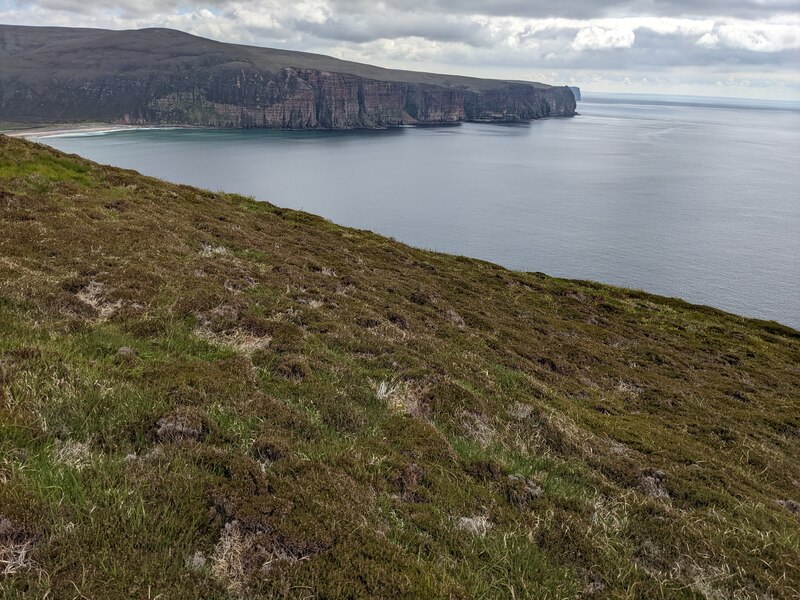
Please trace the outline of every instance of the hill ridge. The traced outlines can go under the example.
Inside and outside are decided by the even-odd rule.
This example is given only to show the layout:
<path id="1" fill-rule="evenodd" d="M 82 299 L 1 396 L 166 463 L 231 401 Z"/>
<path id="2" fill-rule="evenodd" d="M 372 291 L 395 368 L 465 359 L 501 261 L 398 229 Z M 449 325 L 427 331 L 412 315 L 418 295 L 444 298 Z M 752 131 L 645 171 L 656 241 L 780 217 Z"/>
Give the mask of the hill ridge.
<path id="1" fill-rule="evenodd" d="M 117 31 L 108 30 L 28 27 L 0 25 L 0 67 L 0 120 L 29 122 L 86 120 L 148 124 L 172 124 L 223 127 L 260 127 L 302 129 L 330 129 L 384 127 L 412 124 L 448 124 L 468 120 L 519 121 L 552 116 L 574 116 L 575 99 L 570 89 L 528 82 L 495 80 L 386 69 L 314 54 L 217 42 L 175 30 L 159 28 Z"/>

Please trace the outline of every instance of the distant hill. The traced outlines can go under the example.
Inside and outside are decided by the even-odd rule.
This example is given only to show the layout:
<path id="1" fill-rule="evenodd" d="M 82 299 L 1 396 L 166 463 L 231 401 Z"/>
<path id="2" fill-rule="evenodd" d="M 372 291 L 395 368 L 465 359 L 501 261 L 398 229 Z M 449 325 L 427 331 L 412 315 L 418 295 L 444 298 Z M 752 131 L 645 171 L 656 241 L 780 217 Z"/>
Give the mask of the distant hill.
<path id="1" fill-rule="evenodd" d="M 418 250 L 372 233 L 340 227 L 320 218 L 245 198 L 171 184 L 0 135 L 0 595 L 4 598 L 323 599 L 701 599 L 796 598 L 800 576 L 800 332 L 651 294 L 509 270 L 481 261 Z"/>
<path id="2" fill-rule="evenodd" d="M 221 43 L 165 28 L 125 31 L 0 25 L 0 120 L 26 122 L 104 121 L 143 124 L 173 124 L 229 127 L 324 128 L 386 127 L 407 124 L 437 124 L 467 121 L 518 121 L 553 116 L 573 116 L 576 103 L 568 88 L 525 82 L 492 80 L 387 69 L 306 53 Z"/>

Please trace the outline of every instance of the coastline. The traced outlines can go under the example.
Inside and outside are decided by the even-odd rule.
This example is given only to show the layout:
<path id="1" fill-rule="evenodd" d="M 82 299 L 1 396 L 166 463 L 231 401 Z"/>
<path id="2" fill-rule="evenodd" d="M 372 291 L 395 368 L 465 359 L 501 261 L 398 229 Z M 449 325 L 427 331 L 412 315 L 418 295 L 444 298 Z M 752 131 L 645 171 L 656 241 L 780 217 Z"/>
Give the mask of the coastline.
<path id="1" fill-rule="evenodd" d="M 160 127 L 129 125 L 125 125 L 106 123 L 92 123 L 90 124 L 61 124 L 49 126 L 40 126 L 21 129 L 12 129 L 0 130 L 0 134 L 15 138 L 32 139 L 56 137 L 75 135 L 92 134 L 101 134 L 132 130 L 174 128 L 176 127 Z"/>

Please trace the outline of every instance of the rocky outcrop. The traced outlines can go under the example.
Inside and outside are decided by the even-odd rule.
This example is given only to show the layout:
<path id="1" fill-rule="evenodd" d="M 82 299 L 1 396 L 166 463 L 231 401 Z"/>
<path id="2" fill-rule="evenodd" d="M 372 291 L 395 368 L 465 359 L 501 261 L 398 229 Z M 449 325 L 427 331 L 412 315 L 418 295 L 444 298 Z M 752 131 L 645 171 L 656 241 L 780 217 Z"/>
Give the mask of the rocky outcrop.
<path id="1" fill-rule="evenodd" d="M 570 90 L 531 83 L 496 81 L 387 70 L 313 55 L 223 44 L 168 30 L 118 31 L 47 29 L 48 37 L 38 28 L 0 26 L 0 121 L 102 121 L 138 124 L 250 128 L 314 129 L 380 128 L 417 124 L 446 124 L 467 121 L 519 121 L 554 116 L 573 116 L 576 101 Z"/>
<path id="2" fill-rule="evenodd" d="M 575 98 L 567 87 L 551 87 L 544 88 L 522 83 L 508 83 L 479 93 L 465 93 L 465 119 L 472 121 L 521 121 L 556 116 L 573 116 L 575 111 Z"/>

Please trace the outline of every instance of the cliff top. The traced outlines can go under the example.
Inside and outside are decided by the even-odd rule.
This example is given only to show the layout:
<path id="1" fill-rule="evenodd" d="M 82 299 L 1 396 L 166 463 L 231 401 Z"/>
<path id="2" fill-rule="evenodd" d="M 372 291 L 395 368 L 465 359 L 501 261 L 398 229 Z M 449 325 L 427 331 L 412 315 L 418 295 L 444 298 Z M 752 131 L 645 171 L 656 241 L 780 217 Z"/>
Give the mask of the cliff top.
<path id="1" fill-rule="evenodd" d="M 0 135 L 0 585 L 6 597 L 101 598 L 700 598 L 795 597 L 800 579 L 800 461 L 800 332 L 641 292 L 511 271 L 480 261 L 418 250 L 368 232 L 339 227 L 321 218 L 241 197 L 174 185 Z"/>
<path id="2" fill-rule="evenodd" d="M 53 76 L 49 70 L 57 70 L 60 76 L 67 77 L 84 73 L 92 75 L 129 73 L 137 74 L 201 68 L 207 70 L 218 68 L 254 68 L 273 72 L 286 68 L 309 69 L 349 74 L 374 80 L 424 84 L 463 90 L 478 91 L 497 88 L 498 84 L 531 86 L 549 88 L 544 84 L 521 81 L 517 82 L 389 69 L 337 59 L 323 55 L 218 42 L 175 30 L 159 28 L 117 31 L 99 29 L 0 25 L 0 67 L 32 78 Z"/>

